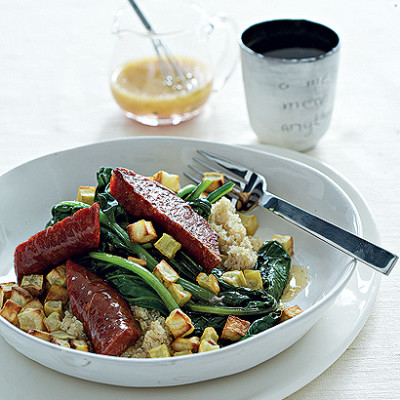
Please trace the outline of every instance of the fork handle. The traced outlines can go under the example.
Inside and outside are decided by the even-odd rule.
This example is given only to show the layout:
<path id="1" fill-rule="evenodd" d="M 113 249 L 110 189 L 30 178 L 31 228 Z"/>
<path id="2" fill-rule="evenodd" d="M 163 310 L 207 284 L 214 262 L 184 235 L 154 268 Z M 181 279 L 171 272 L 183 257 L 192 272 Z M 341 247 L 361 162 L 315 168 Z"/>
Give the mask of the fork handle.
<path id="1" fill-rule="evenodd" d="M 276 215 L 297 226 L 303 229 L 334 247 L 375 269 L 383 274 L 388 275 L 398 260 L 397 256 L 377 246 L 354 234 L 320 218 L 280 198 L 273 195 L 265 195 L 260 201 L 259 205 L 267 209 Z"/>

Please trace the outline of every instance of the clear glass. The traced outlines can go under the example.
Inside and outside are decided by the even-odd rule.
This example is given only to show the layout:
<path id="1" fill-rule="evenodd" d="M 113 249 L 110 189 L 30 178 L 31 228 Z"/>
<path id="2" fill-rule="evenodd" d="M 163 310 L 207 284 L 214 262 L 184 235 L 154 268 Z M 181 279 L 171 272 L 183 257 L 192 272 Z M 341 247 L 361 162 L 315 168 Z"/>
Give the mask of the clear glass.
<path id="1" fill-rule="evenodd" d="M 236 60 L 234 41 L 235 29 L 230 21 L 220 16 L 208 17 L 197 4 L 179 0 L 147 0 L 138 4 L 153 30 L 149 32 L 131 7 L 126 7 L 118 11 L 113 26 L 113 32 L 116 36 L 116 42 L 111 64 L 110 83 L 112 93 L 116 101 L 127 116 L 143 124 L 152 126 L 165 125 L 175 125 L 192 118 L 199 114 L 214 89 L 222 87 L 232 70 Z M 215 58 L 215 48 L 225 49 L 219 56 Z M 215 45 L 214 36 L 220 39 Z"/>

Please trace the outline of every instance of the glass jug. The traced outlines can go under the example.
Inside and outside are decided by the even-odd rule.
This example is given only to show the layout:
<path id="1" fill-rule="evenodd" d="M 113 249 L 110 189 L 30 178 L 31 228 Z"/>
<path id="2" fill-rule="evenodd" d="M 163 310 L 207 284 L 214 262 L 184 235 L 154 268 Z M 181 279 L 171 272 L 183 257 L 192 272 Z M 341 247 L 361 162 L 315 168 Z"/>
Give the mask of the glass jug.
<path id="1" fill-rule="evenodd" d="M 146 28 L 133 9 L 127 6 L 117 12 L 113 26 L 113 32 L 116 36 L 116 42 L 111 64 L 110 83 L 112 93 L 116 101 L 127 116 L 143 124 L 152 126 L 165 125 L 176 125 L 199 114 L 212 92 L 220 89 L 229 77 L 238 58 L 235 39 L 236 29 L 229 19 L 220 15 L 208 16 L 198 4 L 184 0 L 146 0 L 139 4 L 145 17 L 151 25 L 151 31 Z"/>

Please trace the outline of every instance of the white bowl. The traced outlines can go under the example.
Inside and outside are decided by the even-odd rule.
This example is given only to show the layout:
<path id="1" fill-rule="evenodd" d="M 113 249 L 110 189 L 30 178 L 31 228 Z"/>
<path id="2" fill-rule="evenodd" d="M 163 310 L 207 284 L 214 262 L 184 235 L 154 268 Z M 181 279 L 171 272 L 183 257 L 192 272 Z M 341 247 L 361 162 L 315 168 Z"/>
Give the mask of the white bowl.
<path id="1" fill-rule="evenodd" d="M 217 153 L 255 170 L 266 177 L 269 190 L 295 204 L 361 236 L 361 224 L 356 208 L 342 189 L 327 176 L 302 163 L 276 155 L 234 146 L 186 139 L 152 137 L 148 138 L 135 138 L 99 143 L 49 155 L 24 164 L 0 177 L 0 187 L 7 189 L 0 206 L 0 282 L 14 280 L 13 263 L 13 253 L 16 246 L 41 229 L 50 218 L 50 208 L 59 201 L 74 199 L 79 185 L 96 185 L 95 173 L 101 166 L 126 167 L 144 175 L 150 175 L 161 169 L 182 175 L 198 148 Z M 136 387 L 181 385 L 229 375 L 243 371 L 265 361 L 286 349 L 304 335 L 328 309 L 351 277 L 356 261 L 310 235 L 280 219 L 263 209 L 258 209 L 256 213 L 260 222 L 259 236 L 267 241 L 274 233 L 287 234 L 294 236 L 296 261 L 309 267 L 311 282 L 292 303 L 300 306 L 305 311 L 295 318 L 246 340 L 215 351 L 189 356 L 159 359 L 127 359 L 81 352 L 63 348 L 35 338 L 18 329 L 0 317 L 0 332 L 8 343 L 21 353 L 45 366 L 72 376 L 97 382 Z"/>

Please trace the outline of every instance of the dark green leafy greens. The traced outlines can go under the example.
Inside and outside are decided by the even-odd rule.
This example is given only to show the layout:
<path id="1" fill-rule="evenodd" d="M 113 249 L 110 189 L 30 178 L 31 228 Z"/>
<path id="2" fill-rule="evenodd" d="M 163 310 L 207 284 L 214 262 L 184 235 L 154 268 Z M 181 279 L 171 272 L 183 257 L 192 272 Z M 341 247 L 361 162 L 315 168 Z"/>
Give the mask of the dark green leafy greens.
<path id="1" fill-rule="evenodd" d="M 291 266 L 291 259 L 289 255 L 277 241 L 269 241 L 264 243 L 258 252 L 257 263 L 256 261 L 255 269 L 260 271 L 265 290 L 270 294 L 279 302 L 289 278 L 289 274 Z"/>
<path id="2" fill-rule="evenodd" d="M 264 286 L 264 290 L 253 290 L 246 288 L 233 286 L 220 279 L 224 270 L 215 269 L 211 272 L 218 278 L 221 290 L 218 296 L 196 284 L 196 278 L 200 272 L 204 272 L 203 268 L 189 257 L 184 251 L 179 251 L 173 259 L 166 260 L 181 275 L 177 282 L 192 294 L 192 298 L 184 307 L 195 327 L 195 334 L 200 334 L 205 327 L 212 326 L 221 332 L 228 315 L 236 315 L 252 322 L 247 337 L 267 329 L 278 323 L 280 314 L 277 310 L 277 304 L 287 283 L 290 269 L 290 257 L 279 243 L 273 241 L 264 243 L 259 252 L 255 269 L 260 270 Z M 143 245 L 131 243 L 125 230 L 130 218 L 109 191 L 112 168 L 101 168 L 97 173 L 98 185 L 96 191 L 95 200 L 100 206 L 101 244 L 98 252 L 91 252 L 88 256 L 80 257 L 80 262 L 114 286 L 128 302 L 142 307 L 155 309 L 166 315 L 178 306 L 169 292 L 151 273 L 163 256 L 150 243 Z M 186 201 L 201 215 L 208 219 L 212 204 L 232 189 L 233 183 L 224 185 L 204 198 L 199 197 L 209 185 L 209 181 L 205 180 L 197 186 L 186 187 L 178 194 Z M 88 205 L 80 202 L 71 201 L 60 203 L 52 208 L 52 218 L 48 225 L 52 225 Z M 126 257 L 130 255 L 143 259 L 147 262 L 146 269 L 114 254 Z"/>

